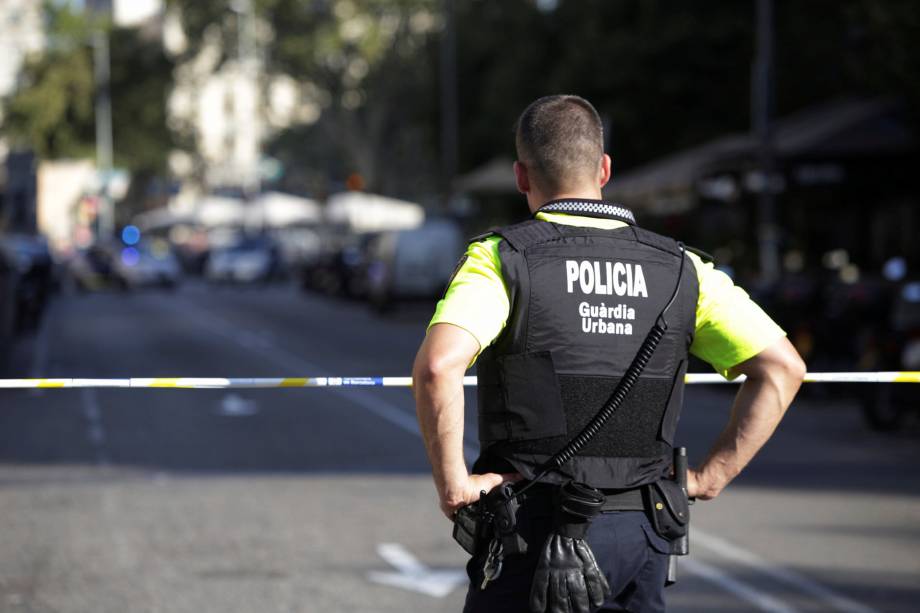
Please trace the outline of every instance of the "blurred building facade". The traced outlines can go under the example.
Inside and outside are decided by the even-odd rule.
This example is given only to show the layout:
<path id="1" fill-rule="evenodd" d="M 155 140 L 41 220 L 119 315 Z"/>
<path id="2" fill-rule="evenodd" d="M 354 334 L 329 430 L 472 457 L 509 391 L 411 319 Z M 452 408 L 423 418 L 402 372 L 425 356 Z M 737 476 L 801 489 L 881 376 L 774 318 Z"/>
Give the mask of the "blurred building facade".
<path id="1" fill-rule="evenodd" d="M 20 68 L 28 55 L 44 48 L 45 40 L 42 17 L 42 4 L 33 0 L 4 0 L 0 5 L 0 56 L 3 60 L 0 64 L 0 97 L 7 96 L 15 89 Z"/>
<path id="2" fill-rule="evenodd" d="M 309 105 L 303 105 L 298 84 L 292 79 L 283 75 L 267 75 L 260 49 L 265 40 L 271 36 L 270 27 L 255 15 L 250 2 L 236 2 L 225 16 L 226 23 L 215 23 L 206 35 L 204 43 L 196 55 L 180 63 L 175 73 L 175 86 L 168 104 L 171 127 L 180 133 L 189 136 L 195 145 L 193 153 L 176 151 L 171 160 L 171 169 L 176 176 L 205 191 L 235 189 L 251 195 L 259 190 L 261 178 L 266 171 L 266 162 L 261 153 L 262 142 L 273 134 L 297 121 L 315 120 L 319 113 Z M 186 53 L 188 43 L 177 11 L 168 11 L 164 18 L 163 38 L 165 49 L 175 57 Z M 219 30 L 223 27 L 237 30 L 236 48 L 224 49 Z"/>
<path id="3" fill-rule="evenodd" d="M 4 0 L 0 5 L 0 59 L 0 98 L 8 96 L 16 89 L 19 71 L 29 54 L 40 51 L 45 45 L 41 3 L 30 0 Z M 0 230 L 35 231 L 35 178 L 34 157 L 28 152 L 10 152 L 5 140 L 0 136 Z M 0 111 L 0 123 L 2 123 L 2 111 Z"/>

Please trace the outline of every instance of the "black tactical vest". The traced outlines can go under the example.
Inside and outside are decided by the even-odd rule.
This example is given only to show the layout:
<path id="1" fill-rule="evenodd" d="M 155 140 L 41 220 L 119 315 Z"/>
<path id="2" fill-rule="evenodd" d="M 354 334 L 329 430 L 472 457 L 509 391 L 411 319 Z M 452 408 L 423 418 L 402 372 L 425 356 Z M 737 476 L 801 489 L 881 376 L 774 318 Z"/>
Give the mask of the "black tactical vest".
<path id="1" fill-rule="evenodd" d="M 479 472 L 515 470 L 532 479 L 535 468 L 564 446 L 604 405 L 675 289 L 683 256 L 675 240 L 635 227 L 630 210 L 598 201 L 553 201 L 540 210 L 623 220 L 630 225 L 612 231 L 531 220 L 494 231 L 503 239 L 499 244 L 502 273 L 510 294 L 511 312 L 505 330 L 478 359 L 479 433 L 482 453 L 473 470 Z M 673 440 L 681 408 L 688 353 L 694 335 L 698 280 L 692 261 L 686 260 L 676 301 L 667 314 L 668 329 L 646 369 L 626 399 L 598 435 L 557 474 L 552 474 L 545 480 L 559 482 L 572 478 L 599 488 L 631 488 L 658 480 L 670 468 Z"/>

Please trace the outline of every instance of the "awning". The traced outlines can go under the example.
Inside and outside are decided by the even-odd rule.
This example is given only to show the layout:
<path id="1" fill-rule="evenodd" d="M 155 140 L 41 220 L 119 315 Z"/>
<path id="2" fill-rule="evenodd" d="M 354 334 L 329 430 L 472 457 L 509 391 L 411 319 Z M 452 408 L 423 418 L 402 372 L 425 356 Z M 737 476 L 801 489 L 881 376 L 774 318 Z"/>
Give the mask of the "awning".
<path id="1" fill-rule="evenodd" d="M 369 232 L 389 230 L 411 229 L 420 226 L 425 220 L 425 209 L 419 204 L 364 192 L 351 191 L 335 194 L 329 197 L 326 207 L 326 218 L 329 222 L 346 225 L 354 232 Z"/>
<path id="2" fill-rule="evenodd" d="M 498 157 L 478 168 L 457 178 L 453 185 L 455 191 L 472 195 L 513 195 L 518 193 L 513 170 L 513 160 L 506 157 Z"/>
<path id="3" fill-rule="evenodd" d="M 900 154 L 916 149 L 917 143 L 913 133 L 900 114 L 901 106 L 896 100 L 884 99 L 844 98 L 808 108 L 775 121 L 773 127 L 773 154 L 780 160 L 803 158 L 835 158 Z M 615 167 L 613 178 L 603 192 L 605 198 L 656 214 L 680 213 L 693 206 L 696 199 L 697 182 L 715 169 L 723 171 L 748 166 L 757 158 L 759 147 L 758 139 L 748 132 L 725 136 L 671 155 L 618 175 Z"/>

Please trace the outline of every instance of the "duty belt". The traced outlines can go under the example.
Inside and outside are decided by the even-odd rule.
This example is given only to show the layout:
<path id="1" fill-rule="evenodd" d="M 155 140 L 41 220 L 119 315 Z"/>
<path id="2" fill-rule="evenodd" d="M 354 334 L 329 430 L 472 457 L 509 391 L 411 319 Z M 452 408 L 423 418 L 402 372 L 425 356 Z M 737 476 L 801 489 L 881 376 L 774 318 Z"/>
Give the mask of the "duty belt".
<path id="1" fill-rule="evenodd" d="M 602 490 L 605 496 L 605 501 L 600 512 L 629 511 L 644 511 L 645 507 L 641 487 L 627 490 Z M 549 506 L 553 504 L 553 497 L 557 486 L 539 484 L 529 490 L 526 495 L 527 499 L 537 506 Z"/>

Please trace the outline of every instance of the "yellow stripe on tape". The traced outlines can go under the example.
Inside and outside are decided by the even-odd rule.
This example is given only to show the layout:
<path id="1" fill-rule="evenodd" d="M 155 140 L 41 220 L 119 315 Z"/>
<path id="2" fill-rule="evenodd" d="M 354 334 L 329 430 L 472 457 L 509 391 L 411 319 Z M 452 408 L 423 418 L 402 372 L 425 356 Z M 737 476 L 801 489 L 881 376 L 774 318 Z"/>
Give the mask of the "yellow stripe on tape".
<path id="1" fill-rule="evenodd" d="M 61 388 L 65 387 L 65 383 L 61 380 L 45 379 L 41 379 L 36 387 L 43 388 Z"/>
<path id="2" fill-rule="evenodd" d="M 280 384 L 280 387 L 303 387 L 308 384 L 308 380 L 305 378 L 284 378 Z"/>
<path id="3" fill-rule="evenodd" d="M 165 388 L 172 388 L 179 387 L 179 378 L 154 378 L 148 387 Z"/>
<path id="4" fill-rule="evenodd" d="M 904 383 L 920 383 L 920 371 L 916 371 L 912 372 L 901 372 L 896 375 L 894 379 L 895 382 Z"/>

